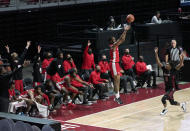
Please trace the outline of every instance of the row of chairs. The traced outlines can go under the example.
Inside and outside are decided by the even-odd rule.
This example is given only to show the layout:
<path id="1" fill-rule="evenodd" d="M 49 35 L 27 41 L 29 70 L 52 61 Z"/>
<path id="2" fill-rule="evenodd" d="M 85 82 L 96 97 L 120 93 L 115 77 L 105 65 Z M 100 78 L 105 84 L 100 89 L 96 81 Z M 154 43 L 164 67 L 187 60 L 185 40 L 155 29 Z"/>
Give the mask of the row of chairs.
<path id="1" fill-rule="evenodd" d="M 0 121 L 0 131 L 54 131 L 54 129 L 52 129 L 49 125 L 45 125 L 41 128 L 43 129 L 41 129 L 38 127 L 34 125 L 31 125 L 27 123 L 25 123 L 21 121 L 14 122 L 12 119 L 3 119 L 1 120 Z"/>

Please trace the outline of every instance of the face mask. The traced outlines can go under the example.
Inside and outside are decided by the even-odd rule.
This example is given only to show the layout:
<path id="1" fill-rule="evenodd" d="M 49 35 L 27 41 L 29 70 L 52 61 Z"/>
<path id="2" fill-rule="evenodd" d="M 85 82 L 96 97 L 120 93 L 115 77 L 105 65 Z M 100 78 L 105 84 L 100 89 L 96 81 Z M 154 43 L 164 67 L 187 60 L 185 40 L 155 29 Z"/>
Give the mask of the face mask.
<path id="1" fill-rule="evenodd" d="M 49 59 L 53 56 L 50 55 L 46 57 L 48 58 Z"/>
<path id="2" fill-rule="evenodd" d="M 143 62 L 143 59 L 140 58 L 139 61 L 142 62 Z"/>
<path id="3" fill-rule="evenodd" d="M 95 71 L 100 72 L 99 68 L 98 70 Z"/>
<path id="4" fill-rule="evenodd" d="M 66 59 L 70 61 L 72 58 L 73 57 L 70 57 Z"/>
<path id="5" fill-rule="evenodd" d="M 106 61 L 106 59 L 102 59 L 102 61 Z"/>
<path id="6" fill-rule="evenodd" d="M 126 55 L 129 55 L 129 52 L 125 52 Z"/>
<path id="7" fill-rule="evenodd" d="M 88 54 L 92 54 L 92 51 L 90 50 L 89 49 Z"/>

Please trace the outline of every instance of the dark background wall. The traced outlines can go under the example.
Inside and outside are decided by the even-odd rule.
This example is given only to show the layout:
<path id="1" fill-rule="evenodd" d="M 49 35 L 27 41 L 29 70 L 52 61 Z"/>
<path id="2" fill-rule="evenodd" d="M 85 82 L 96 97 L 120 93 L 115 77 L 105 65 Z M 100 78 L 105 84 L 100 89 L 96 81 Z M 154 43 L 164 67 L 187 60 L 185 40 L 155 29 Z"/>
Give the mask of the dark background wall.
<path id="1" fill-rule="evenodd" d="M 0 40 L 4 42 L 13 43 L 18 46 L 22 46 L 26 40 L 38 41 L 51 40 L 56 39 L 57 23 L 70 21 L 75 20 L 89 20 L 97 25 L 103 27 L 105 24 L 107 19 L 110 15 L 117 16 L 124 14 L 132 13 L 136 15 L 136 22 L 141 22 L 145 19 L 150 19 L 150 16 L 146 14 L 152 15 L 156 10 L 170 10 L 172 9 L 177 10 L 178 4 L 179 6 L 178 0 L 169 0 L 165 1 L 151 0 L 117 0 L 112 2 L 105 2 L 96 4 L 96 3 L 77 5 L 67 6 L 61 7 L 57 7 L 34 9 L 30 12 L 27 10 L 23 10 L 11 12 L 0 12 Z"/>
<path id="2" fill-rule="evenodd" d="M 162 13 L 163 17 L 165 17 L 164 13 L 165 14 L 169 12 L 177 12 L 179 5 L 179 0 L 114 0 L 116 1 L 109 2 L 93 3 L 77 5 L 51 7 L 26 10 L 21 10 L 5 12 L 0 12 L 0 41 L 1 45 L 8 44 L 10 45 L 12 49 L 17 51 L 21 53 L 23 49 L 27 40 L 31 40 L 34 43 L 33 46 L 30 50 L 31 56 L 35 56 L 35 51 L 34 44 L 43 43 L 53 45 L 53 46 L 59 44 L 63 46 L 73 42 L 79 42 L 77 43 L 87 42 L 82 39 L 76 41 L 76 39 L 67 39 L 64 37 L 59 37 L 58 25 L 63 24 L 71 23 L 72 25 L 79 24 L 83 25 L 88 24 L 92 24 L 96 25 L 100 27 L 105 27 L 107 19 L 110 15 L 115 16 L 116 22 L 119 23 L 121 22 L 121 15 L 125 15 L 130 13 L 134 14 L 136 19 L 134 23 L 144 23 L 150 20 L 155 11 L 160 10 Z M 64 36 L 69 33 L 74 32 L 77 30 L 81 30 L 85 29 L 85 26 L 77 27 L 72 27 L 72 29 L 69 25 L 67 29 L 63 28 L 61 32 Z M 1 53 L 4 50 L 2 46 L 0 48 Z M 75 35 L 80 35 L 79 33 Z M 78 54 L 75 55 L 78 56 Z"/>

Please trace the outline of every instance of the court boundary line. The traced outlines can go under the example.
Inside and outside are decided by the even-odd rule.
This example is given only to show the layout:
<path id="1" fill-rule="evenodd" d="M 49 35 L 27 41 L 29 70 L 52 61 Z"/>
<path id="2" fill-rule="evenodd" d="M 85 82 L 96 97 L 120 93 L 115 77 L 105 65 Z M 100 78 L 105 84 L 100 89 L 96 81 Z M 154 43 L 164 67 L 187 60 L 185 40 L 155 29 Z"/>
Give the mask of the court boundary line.
<path id="1" fill-rule="evenodd" d="M 92 115 L 100 113 L 106 111 L 114 110 L 118 108 L 130 105 L 140 102 L 150 100 L 156 97 L 160 97 L 161 96 L 165 94 L 163 94 L 158 96 L 157 96 L 143 100 L 142 100 L 135 102 L 124 105 L 113 108 L 106 110 L 94 113 L 84 116 L 76 118 L 66 121 L 64 122 L 67 122 L 77 119 L 84 117 L 82 118 L 87 117 L 89 117 L 87 116 Z M 187 89 L 190 89 L 190 88 L 186 88 L 181 90 L 176 91 L 176 93 L 179 92 L 183 91 Z"/>
<path id="2" fill-rule="evenodd" d="M 134 104 L 139 102 L 146 101 L 153 99 L 157 97 L 159 97 L 163 95 L 164 94 L 157 96 L 147 99 L 135 102 L 121 106 L 110 109 L 103 111 L 94 113 L 84 116 L 78 118 L 72 119 L 68 121 L 64 121 L 66 122 L 76 124 L 88 126 L 100 127 L 100 128 L 102 127 L 98 126 L 98 124 L 107 123 L 105 122 L 113 121 L 114 119 L 118 119 L 124 117 L 129 116 L 140 113 L 146 111 L 158 108 L 162 106 L 162 105 L 157 106 L 153 108 L 148 108 L 150 109 L 143 110 L 136 112 L 125 115 L 121 116 L 123 117 L 120 116 L 113 119 L 111 119 L 107 120 L 94 124 L 91 125 L 87 124 L 82 124 L 75 122 L 69 122 L 76 119 L 86 118 L 84 117 L 90 117 L 88 116 L 93 115 L 103 112 L 116 109 L 122 107 L 123 107 Z M 186 88 L 181 90 L 176 91 L 176 93 L 179 92 L 186 91 L 184 90 L 190 89 L 190 88 Z M 112 128 L 107 128 L 110 129 L 114 129 Z"/>

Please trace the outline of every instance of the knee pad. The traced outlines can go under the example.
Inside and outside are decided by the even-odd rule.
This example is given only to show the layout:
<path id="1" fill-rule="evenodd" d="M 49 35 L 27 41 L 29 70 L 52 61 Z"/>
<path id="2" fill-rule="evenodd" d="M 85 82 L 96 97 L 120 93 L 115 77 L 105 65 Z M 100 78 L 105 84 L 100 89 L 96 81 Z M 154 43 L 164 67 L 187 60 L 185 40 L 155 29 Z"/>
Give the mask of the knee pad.
<path id="1" fill-rule="evenodd" d="M 163 104 L 166 104 L 167 97 L 168 96 L 164 95 L 161 100 Z"/>

